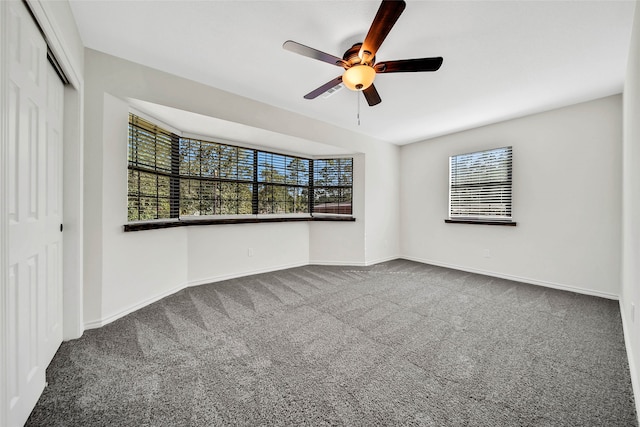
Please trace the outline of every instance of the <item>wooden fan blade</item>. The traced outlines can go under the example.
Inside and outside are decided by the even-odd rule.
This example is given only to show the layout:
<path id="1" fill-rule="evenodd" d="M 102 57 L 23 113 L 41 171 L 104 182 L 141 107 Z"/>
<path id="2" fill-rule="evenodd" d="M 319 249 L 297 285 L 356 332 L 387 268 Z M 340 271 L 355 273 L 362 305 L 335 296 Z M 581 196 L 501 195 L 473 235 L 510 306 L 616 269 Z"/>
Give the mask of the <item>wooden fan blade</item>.
<path id="1" fill-rule="evenodd" d="M 428 58 L 412 59 L 389 61 L 377 63 L 374 68 L 377 73 L 413 72 L 437 71 L 443 63 L 443 57 L 434 57 L 432 58 Z"/>
<path id="2" fill-rule="evenodd" d="M 343 67 L 344 60 L 338 57 L 331 55 L 310 47 L 301 44 L 290 40 L 288 40 L 283 44 L 283 48 L 290 51 L 307 57 L 325 62 L 334 65 Z"/>
<path id="3" fill-rule="evenodd" d="M 328 90 L 338 85 L 342 82 L 342 76 L 339 76 L 314 90 L 304 96 L 305 99 L 314 99 Z"/>
<path id="4" fill-rule="evenodd" d="M 380 103 L 381 102 L 381 98 L 374 85 L 373 84 L 366 89 L 363 90 L 363 92 L 364 96 L 369 106 L 374 106 Z"/>
<path id="5" fill-rule="evenodd" d="M 398 1 L 394 0 L 383 0 L 379 8 L 365 39 L 359 53 L 359 57 L 365 62 L 371 62 L 376 54 L 378 49 L 406 7 L 406 3 L 402 0 Z"/>

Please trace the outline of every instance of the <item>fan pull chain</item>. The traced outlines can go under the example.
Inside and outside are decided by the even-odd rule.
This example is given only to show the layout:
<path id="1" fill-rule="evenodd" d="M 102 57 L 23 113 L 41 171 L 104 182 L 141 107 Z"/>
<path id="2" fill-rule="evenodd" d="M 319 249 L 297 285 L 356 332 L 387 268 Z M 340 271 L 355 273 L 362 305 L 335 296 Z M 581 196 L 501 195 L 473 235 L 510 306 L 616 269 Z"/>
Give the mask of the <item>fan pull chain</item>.
<path id="1" fill-rule="evenodd" d="M 357 125 L 360 126 L 360 91 L 358 91 L 356 92 L 357 102 Z"/>

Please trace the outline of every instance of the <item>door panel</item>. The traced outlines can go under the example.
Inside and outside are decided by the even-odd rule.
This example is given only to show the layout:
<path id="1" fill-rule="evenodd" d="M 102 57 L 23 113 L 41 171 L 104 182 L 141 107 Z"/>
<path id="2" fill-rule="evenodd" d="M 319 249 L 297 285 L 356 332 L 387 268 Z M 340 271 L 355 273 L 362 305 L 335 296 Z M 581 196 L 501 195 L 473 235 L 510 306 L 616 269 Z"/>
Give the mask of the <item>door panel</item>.
<path id="1" fill-rule="evenodd" d="M 20 105 L 19 107 L 20 92 L 19 88 L 11 82 L 9 82 L 8 96 L 9 100 L 8 105 L 9 120 L 8 121 L 9 132 L 8 163 L 8 210 L 8 220 L 10 224 L 16 223 L 18 219 L 17 182 L 18 184 L 17 170 L 18 161 L 17 159 L 19 142 L 17 135 L 19 113 Z"/>
<path id="2" fill-rule="evenodd" d="M 7 312 L 7 392 L 8 426 L 23 425 L 45 386 L 45 371 L 62 341 L 62 234 L 59 229 L 62 219 L 62 136 L 63 85 L 48 62 L 46 44 L 23 3 L 19 1 L 10 1 L 8 6 L 9 58 L 8 105 L 9 140 L 8 155 L 8 225 L 9 235 Z"/>
<path id="3" fill-rule="evenodd" d="M 63 220 L 62 211 L 62 188 L 63 184 L 62 173 L 63 145 L 62 132 L 63 128 L 64 88 L 62 83 L 51 65 L 47 63 L 46 82 L 46 109 L 44 121 L 45 125 L 44 166 L 41 170 L 43 178 L 43 218 L 46 232 L 39 244 L 44 244 L 44 251 L 46 262 L 43 266 L 45 273 L 45 291 L 41 313 L 44 340 L 43 359 L 45 366 L 49 364 L 62 341 L 62 291 L 63 287 L 62 276 L 62 233 L 60 228 Z"/>

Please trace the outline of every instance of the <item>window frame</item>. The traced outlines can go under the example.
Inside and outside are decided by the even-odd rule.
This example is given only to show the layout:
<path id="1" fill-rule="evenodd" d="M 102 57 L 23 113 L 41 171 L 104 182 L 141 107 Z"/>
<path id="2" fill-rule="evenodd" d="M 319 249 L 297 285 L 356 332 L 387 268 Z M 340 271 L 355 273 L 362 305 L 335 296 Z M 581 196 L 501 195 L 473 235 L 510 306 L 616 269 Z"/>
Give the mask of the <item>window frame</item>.
<path id="1" fill-rule="evenodd" d="M 507 146 L 449 156 L 449 172 L 448 213 L 445 223 L 455 223 L 516 226 L 512 211 L 513 199 L 513 146 Z M 454 208 L 461 209 L 462 213 L 454 214 Z M 495 202 L 497 197 L 501 198 L 499 202 Z M 499 213 L 505 211 L 504 215 Z"/>
<path id="2" fill-rule="evenodd" d="M 178 177 L 180 184 L 178 195 L 180 213 L 178 219 L 231 217 L 253 215 L 253 173 L 255 150 L 227 143 L 212 141 L 191 137 L 179 137 L 180 151 L 178 161 Z M 226 186 L 236 186 L 236 197 L 224 199 L 222 188 Z M 198 214 L 182 214 L 186 209 L 182 203 L 193 203 L 198 206 Z M 241 166 L 247 167 L 247 163 L 241 160 L 248 152 L 251 178 L 240 172 Z M 235 203 L 235 213 L 228 213 L 229 205 L 223 208 L 228 212 L 222 213 L 223 205 L 226 200 Z M 197 197 L 187 197 L 183 192 L 184 187 L 191 189 L 191 184 L 195 185 L 194 193 Z M 198 146 L 194 156 L 189 155 L 189 160 L 185 163 L 185 152 L 192 151 L 191 147 L 194 142 Z M 243 199 L 239 194 L 241 186 L 249 186 L 249 192 Z M 250 206 L 251 212 L 241 212 L 240 205 Z M 203 156 L 203 147 L 209 153 L 206 163 Z M 232 162 L 225 168 L 221 165 L 224 160 Z M 211 205 L 207 208 L 202 205 L 206 203 Z M 185 149 L 185 144 L 188 144 L 189 148 Z M 235 175 L 235 179 L 229 175 Z M 208 208 L 212 212 L 207 212 Z"/>
<path id="3" fill-rule="evenodd" d="M 129 203 L 132 197 L 138 200 L 138 218 L 140 218 L 140 211 L 141 197 L 154 198 L 152 194 L 143 194 L 140 190 L 140 174 L 155 175 L 156 185 L 155 189 L 156 209 L 156 219 L 139 219 L 138 221 L 158 220 L 160 199 L 167 199 L 169 214 L 168 218 L 178 218 L 178 212 L 174 196 L 177 183 L 175 175 L 175 164 L 176 144 L 179 137 L 171 131 L 142 117 L 130 113 L 128 125 L 127 170 L 127 211 L 129 211 Z M 139 149 L 141 144 L 136 144 L 135 149 L 131 142 L 133 132 L 146 134 L 145 140 L 148 144 L 153 139 L 153 150 L 147 148 Z M 158 146 L 169 150 L 169 164 L 162 168 L 158 168 Z M 168 178 L 169 194 L 162 197 L 158 194 L 160 190 L 159 177 Z M 131 194 L 130 189 L 130 180 L 137 176 L 138 188 L 137 193 Z M 154 161 L 152 165 L 139 160 L 139 158 L 152 155 L 152 150 Z M 134 117 L 134 123 L 131 122 Z M 127 219 L 129 220 L 129 212 Z"/>
<path id="4" fill-rule="evenodd" d="M 318 161 L 325 160 L 243 146 L 233 142 L 208 140 L 200 136 L 188 136 L 136 110 L 130 110 L 129 115 L 127 174 L 127 221 L 125 231 L 173 227 L 183 225 L 313 220 L 353 220 L 352 200 L 349 201 L 348 214 L 320 214 L 314 211 L 314 164 Z M 133 137 L 134 123 L 143 123 L 143 127 L 153 129 L 166 139 L 167 134 L 171 140 L 171 167 L 160 170 L 140 167 L 138 163 L 132 162 L 134 148 L 140 145 L 140 140 Z M 142 191 L 139 180 L 136 188 L 131 186 L 131 176 L 140 171 L 156 175 L 156 196 L 159 191 L 158 176 L 168 177 L 170 181 L 170 216 L 164 216 L 157 210 L 154 218 L 142 218 L 140 203 L 132 207 L 132 198 L 140 195 Z M 241 199 L 235 199 L 236 213 L 223 213 L 215 210 L 213 199 L 218 187 L 222 188 L 226 182 L 236 186 L 249 185 L 251 194 L 251 214 L 246 209 L 247 198 L 242 199 L 244 211 L 237 210 Z M 182 190 L 184 183 L 198 180 L 197 200 L 198 212 L 207 214 L 186 215 L 182 199 L 187 199 Z M 235 168 L 235 174 L 229 178 L 222 166 L 222 161 L 215 157 L 217 153 L 221 156 L 230 149 L 236 153 L 230 168 Z M 251 181 L 246 175 L 240 178 L 239 165 L 241 152 L 251 153 Z M 349 178 L 349 192 L 353 195 L 353 157 L 337 156 L 331 159 L 339 162 L 350 161 Z M 185 154 L 193 143 L 197 141 L 197 153 L 185 164 Z M 282 200 L 263 199 L 265 187 L 275 191 Z M 207 146 L 207 172 L 203 174 L 203 160 L 201 148 Z M 212 189 L 209 193 L 202 191 L 202 184 L 202 180 Z M 203 210 L 203 200 L 212 205 L 210 210 Z M 271 159 L 272 163 L 261 165 L 260 160 Z M 217 202 L 222 206 L 225 200 L 221 194 Z M 196 163 L 197 173 L 192 170 L 191 160 Z M 216 162 L 219 169 L 213 171 Z M 205 192 L 208 197 L 203 199 Z"/>
<path id="5" fill-rule="evenodd" d="M 310 197 L 312 201 L 312 214 L 322 216 L 349 216 L 353 214 L 353 169 L 354 161 L 352 157 L 335 157 L 329 158 L 323 157 L 314 159 L 311 175 L 311 179 L 313 182 Z M 319 178 L 320 172 L 318 166 L 324 162 L 337 162 L 338 166 L 337 170 L 328 170 L 329 177 L 323 178 L 330 182 L 324 182 Z M 316 196 L 318 190 L 323 190 L 331 195 L 324 195 L 326 200 L 322 203 L 317 203 Z M 350 202 L 345 204 L 344 190 L 349 190 L 350 196 Z M 349 172 L 349 179 L 345 183 L 343 172 L 346 167 Z M 317 208 L 320 204 L 324 204 L 324 211 Z M 329 193 L 338 192 L 337 198 L 336 196 Z M 342 164 L 348 162 L 348 166 Z M 326 205 L 333 205 L 333 210 L 332 207 Z"/>

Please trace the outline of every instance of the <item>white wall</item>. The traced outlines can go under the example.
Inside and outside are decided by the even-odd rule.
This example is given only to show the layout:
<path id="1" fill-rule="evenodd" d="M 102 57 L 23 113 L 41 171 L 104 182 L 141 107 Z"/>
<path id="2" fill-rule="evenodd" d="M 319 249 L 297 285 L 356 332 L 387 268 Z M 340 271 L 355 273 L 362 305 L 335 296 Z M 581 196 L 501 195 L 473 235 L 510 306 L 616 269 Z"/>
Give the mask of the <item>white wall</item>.
<path id="1" fill-rule="evenodd" d="M 123 233 L 123 225 L 127 220 L 127 151 L 129 107 L 127 103 L 109 94 L 103 94 L 102 156 L 92 160 L 101 161 L 103 174 L 101 191 L 97 191 L 87 183 L 87 190 L 98 194 L 102 198 L 100 230 L 102 245 L 101 296 L 99 317 L 86 321 L 97 320 L 107 322 L 181 288 L 187 284 L 188 272 L 187 257 L 188 245 L 186 228 L 171 229 L 132 233 Z"/>
<path id="2" fill-rule="evenodd" d="M 104 95 L 89 84 L 85 84 L 85 141 L 83 153 L 84 184 L 83 191 L 84 208 L 83 213 L 83 245 L 84 249 L 83 282 L 83 320 L 85 325 L 99 322 L 102 317 L 102 278 L 103 262 L 102 223 L 103 149 L 102 139 L 103 123 L 102 115 L 104 99 Z"/>
<path id="3" fill-rule="evenodd" d="M 356 146 L 367 154 L 354 156 L 354 190 L 353 213 L 357 220 L 357 224 L 317 222 L 310 223 L 310 262 L 317 264 L 369 265 L 397 258 L 399 257 L 399 185 L 400 147 L 389 144 L 370 144 Z M 354 228 L 358 230 L 359 240 L 354 239 L 348 231 Z"/>
<path id="4" fill-rule="evenodd" d="M 620 269 L 621 139 L 621 96 L 614 96 L 405 146 L 401 149 L 401 254 L 411 259 L 543 285 L 571 289 L 608 297 L 619 296 Z M 448 156 L 498 147 L 513 145 L 513 215 L 517 227 L 444 223 L 448 207 Z"/>
<path id="5" fill-rule="evenodd" d="M 364 242 L 365 230 L 365 155 L 356 153 L 353 158 L 353 193 L 352 210 L 353 216 L 357 219 L 356 223 L 346 222 L 315 222 L 309 223 L 309 263 L 314 264 L 343 265 L 365 265 L 365 246 Z M 350 231 L 355 230 L 360 238 L 355 239 Z"/>
<path id="6" fill-rule="evenodd" d="M 188 279 L 191 284 L 205 283 L 238 276 L 238 272 L 250 274 L 309 264 L 309 231 L 307 222 L 280 222 L 282 223 L 225 225 L 202 227 L 188 227 L 188 242 L 187 259 L 189 275 Z"/>
<path id="7" fill-rule="evenodd" d="M 401 169 L 400 154 L 400 147 L 387 145 L 376 147 L 376 158 L 368 161 L 365 167 L 366 185 L 368 189 L 365 193 L 365 206 L 367 211 L 365 229 L 365 258 L 368 264 L 380 262 L 398 257 L 400 253 L 400 240 L 396 237 L 400 224 L 400 173 Z M 387 194 L 391 197 L 382 197 Z"/>
<path id="8" fill-rule="evenodd" d="M 637 412 L 640 417 L 640 260 L 640 7 L 637 2 L 636 5 L 624 92 L 623 184 L 622 273 L 622 290 L 620 303 L 626 335 L 626 340 L 635 394 Z M 635 305 L 635 316 L 631 313 Z"/>
<path id="9" fill-rule="evenodd" d="M 89 328 L 103 324 L 184 286 L 313 262 L 328 263 L 365 264 L 398 257 L 398 147 L 254 101 L 91 50 L 85 50 L 86 106 L 85 189 L 85 321 Z M 354 168 L 354 206 L 355 222 L 300 222 L 204 226 L 123 233 L 122 226 L 126 223 L 127 111 L 126 98 L 135 98 L 347 149 L 356 153 Z M 248 248 L 253 248 L 253 256 L 248 256 Z"/>

